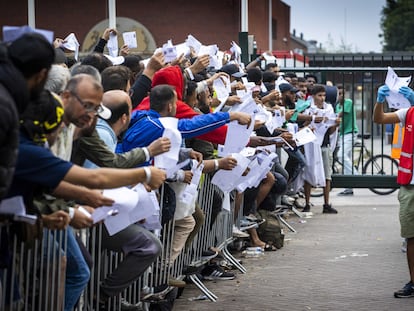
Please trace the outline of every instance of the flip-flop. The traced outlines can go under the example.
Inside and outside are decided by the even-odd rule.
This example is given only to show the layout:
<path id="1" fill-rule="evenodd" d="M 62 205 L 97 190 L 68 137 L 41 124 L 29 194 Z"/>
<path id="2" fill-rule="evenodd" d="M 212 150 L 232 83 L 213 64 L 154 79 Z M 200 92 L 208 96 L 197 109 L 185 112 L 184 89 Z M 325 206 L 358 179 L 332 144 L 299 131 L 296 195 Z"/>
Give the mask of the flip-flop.
<path id="1" fill-rule="evenodd" d="M 264 251 L 277 251 L 277 248 L 275 246 L 268 244 L 266 244 L 264 248 L 263 247 Z"/>

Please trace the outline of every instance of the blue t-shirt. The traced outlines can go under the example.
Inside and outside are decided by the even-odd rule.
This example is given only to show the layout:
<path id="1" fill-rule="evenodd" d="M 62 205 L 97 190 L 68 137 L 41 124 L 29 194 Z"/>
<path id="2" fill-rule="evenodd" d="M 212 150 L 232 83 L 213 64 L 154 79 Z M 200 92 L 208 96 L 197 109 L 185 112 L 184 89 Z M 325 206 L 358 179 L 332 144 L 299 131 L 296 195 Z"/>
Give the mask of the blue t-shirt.
<path id="1" fill-rule="evenodd" d="M 55 189 L 63 179 L 72 166 L 73 164 L 63 160 L 55 156 L 46 148 L 38 145 L 29 139 L 21 133 L 16 167 L 12 183 L 8 193 L 5 197 L 22 196 L 27 204 L 31 204 L 36 189 Z"/>

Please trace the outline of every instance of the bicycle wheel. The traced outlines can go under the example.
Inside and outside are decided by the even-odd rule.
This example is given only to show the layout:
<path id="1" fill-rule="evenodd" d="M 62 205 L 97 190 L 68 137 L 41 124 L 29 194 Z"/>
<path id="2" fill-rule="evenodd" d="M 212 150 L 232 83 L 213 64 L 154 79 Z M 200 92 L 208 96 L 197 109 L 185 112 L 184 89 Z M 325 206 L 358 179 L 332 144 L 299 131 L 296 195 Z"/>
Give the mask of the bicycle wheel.
<path id="1" fill-rule="evenodd" d="M 363 168 L 363 174 L 376 175 L 397 175 L 398 169 L 398 162 L 394 159 L 387 155 L 375 155 L 366 162 Z M 387 195 L 392 193 L 398 189 L 396 188 L 368 188 L 373 192 L 380 195 Z"/>

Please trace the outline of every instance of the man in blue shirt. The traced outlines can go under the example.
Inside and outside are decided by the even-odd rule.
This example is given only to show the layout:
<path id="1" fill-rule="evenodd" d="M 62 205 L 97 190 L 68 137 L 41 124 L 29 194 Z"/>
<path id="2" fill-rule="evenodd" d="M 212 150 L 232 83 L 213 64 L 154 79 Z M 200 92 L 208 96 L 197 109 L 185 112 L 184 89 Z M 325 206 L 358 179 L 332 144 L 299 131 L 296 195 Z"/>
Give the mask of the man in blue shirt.
<path id="1" fill-rule="evenodd" d="M 176 113 L 176 107 L 177 95 L 173 87 L 168 85 L 158 85 L 151 89 L 150 98 L 150 111 L 137 111 L 133 113 L 130 126 L 123 138 L 123 142 L 117 145 L 117 152 L 125 152 L 137 147 L 147 146 L 153 141 L 163 135 L 164 128 L 159 119 L 161 117 L 175 117 Z M 181 133 L 183 138 L 192 138 L 204 134 L 221 126 L 231 121 L 236 120 L 243 125 L 248 125 L 251 121 L 250 115 L 240 112 L 217 112 L 196 116 L 190 119 L 182 119 L 178 120 L 178 129 Z"/>

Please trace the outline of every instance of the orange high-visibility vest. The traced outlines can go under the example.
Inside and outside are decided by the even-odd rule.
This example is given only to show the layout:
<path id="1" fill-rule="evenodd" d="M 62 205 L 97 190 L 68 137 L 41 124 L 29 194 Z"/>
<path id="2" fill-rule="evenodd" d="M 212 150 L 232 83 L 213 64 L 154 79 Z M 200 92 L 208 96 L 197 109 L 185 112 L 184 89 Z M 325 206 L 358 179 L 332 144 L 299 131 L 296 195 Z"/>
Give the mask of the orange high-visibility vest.
<path id="1" fill-rule="evenodd" d="M 394 129 L 392 144 L 391 149 L 391 158 L 395 159 L 399 159 L 400 157 L 403 139 L 404 139 L 404 135 L 405 131 L 403 126 L 400 126 L 400 123 L 396 123 Z"/>
<path id="2" fill-rule="evenodd" d="M 413 163 L 414 141 L 414 107 L 411 107 L 407 112 L 405 120 L 405 135 L 404 133 L 405 138 L 402 145 L 399 162 L 398 172 L 397 179 L 397 183 L 401 185 L 407 185 L 411 182 L 413 174 Z"/>

